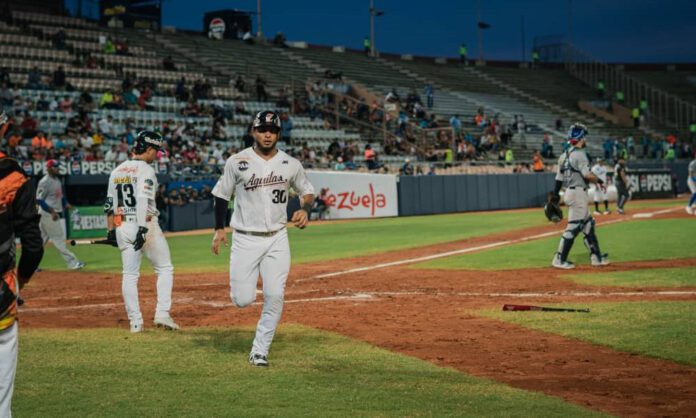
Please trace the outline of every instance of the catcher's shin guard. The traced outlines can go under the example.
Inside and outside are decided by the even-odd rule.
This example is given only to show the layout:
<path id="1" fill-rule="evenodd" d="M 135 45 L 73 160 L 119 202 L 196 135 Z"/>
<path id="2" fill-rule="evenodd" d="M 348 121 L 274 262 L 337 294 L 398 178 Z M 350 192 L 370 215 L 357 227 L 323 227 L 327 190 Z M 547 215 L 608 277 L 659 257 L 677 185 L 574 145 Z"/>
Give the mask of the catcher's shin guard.
<path id="1" fill-rule="evenodd" d="M 589 218 L 586 222 L 583 229 L 584 237 L 583 241 L 585 245 L 591 253 L 601 259 L 602 255 L 599 245 L 597 237 L 595 231 L 595 221 L 593 218 Z"/>
<path id="2" fill-rule="evenodd" d="M 567 259 L 576 237 L 581 231 L 583 226 L 583 220 L 578 220 L 576 221 L 569 221 L 565 231 L 564 232 L 559 243 L 557 254 L 559 255 L 561 262 L 565 262 Z"/>

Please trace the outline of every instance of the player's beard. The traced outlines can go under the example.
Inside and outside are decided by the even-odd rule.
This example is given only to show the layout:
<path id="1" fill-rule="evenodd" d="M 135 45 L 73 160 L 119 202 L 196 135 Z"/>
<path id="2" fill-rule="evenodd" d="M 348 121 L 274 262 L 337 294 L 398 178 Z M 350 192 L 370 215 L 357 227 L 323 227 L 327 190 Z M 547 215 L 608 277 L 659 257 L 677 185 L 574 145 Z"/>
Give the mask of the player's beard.
<path id="1" fill-rule="evenodd" d="M 255 137 L 255 145 L 256 147 L 261 153 L 265 155 L 269 155 L 273 154 L 276 147 L 276 145 L 279 139 L 277 136 L 276 139 L 271 141 L 273 143 L 269 146 L 265 146 L 263 142 L 266 142 L 264 137 L 261 138 L 261 140 Z"/>

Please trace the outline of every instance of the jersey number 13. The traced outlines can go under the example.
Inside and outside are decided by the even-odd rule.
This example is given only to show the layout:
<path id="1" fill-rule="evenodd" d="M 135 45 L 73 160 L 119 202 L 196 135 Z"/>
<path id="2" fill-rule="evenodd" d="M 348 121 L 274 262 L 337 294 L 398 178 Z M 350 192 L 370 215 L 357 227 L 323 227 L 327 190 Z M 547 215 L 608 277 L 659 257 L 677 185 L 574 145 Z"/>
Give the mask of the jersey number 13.
<path id="1" fill-rule="evenodd" d="M 136 203 L 134 192 L 134 188 L 132 184 L 117 184 L 116 186 L 118 203 L 117 206 L 120 207 L 135 207 Z"/>

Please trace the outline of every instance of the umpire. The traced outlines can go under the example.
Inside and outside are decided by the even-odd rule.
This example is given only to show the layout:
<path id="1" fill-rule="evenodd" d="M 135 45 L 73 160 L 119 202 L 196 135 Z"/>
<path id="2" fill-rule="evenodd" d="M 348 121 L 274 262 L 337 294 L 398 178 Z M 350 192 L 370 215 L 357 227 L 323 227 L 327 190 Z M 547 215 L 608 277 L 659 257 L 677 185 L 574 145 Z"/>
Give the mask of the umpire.
<path id="1" fill-rule="evenodd" d="M 35 191 L 33 185 L 17 162 L 0 151 L 0 335 L 0 417 L 11 417 L 11 405 L 18 354 L 18 334 L 17 309 L 19 290 L 27 283 L 39 264 L 43 255 L 43 244 L 39 227 L 39 216 L 36 208 Z M 22 252 L 18 267 L 15 271 L 16 258 L 15 237 L 21 238 Z M 0 126 L 6 122 L 6 114 L 0 110 Z"/>
<path id="2" fill-rule="evenodd" d="M 569 209 L 567 226 L 561 238 L 557 252 L 554 257 L 552 263 L 553 267 L 563 269 L 571 269 L 576 266 L 567 259 L 576 237 L 581 231 L 584 235 L 584 243 L 590 252 L 591 264 L 595 266 L 602 266 L 610 264 L 606 254 L 601 253 L 595 230 L 595 221 L 590 214 L 588 207 L 589 202 L 588 183 L 595 183 L 602 186 L 603 182 L 590 171 L 588 155 L 585 150 L 587 130 L 583 124 L 575 123 L 570 128 L 568 134 L 568 141 L 571 145 L 559 158 L 555 187 L 552 193 L 553 198 L 558 202 L 560 189 L 565 186 L 564 200 Z"/>

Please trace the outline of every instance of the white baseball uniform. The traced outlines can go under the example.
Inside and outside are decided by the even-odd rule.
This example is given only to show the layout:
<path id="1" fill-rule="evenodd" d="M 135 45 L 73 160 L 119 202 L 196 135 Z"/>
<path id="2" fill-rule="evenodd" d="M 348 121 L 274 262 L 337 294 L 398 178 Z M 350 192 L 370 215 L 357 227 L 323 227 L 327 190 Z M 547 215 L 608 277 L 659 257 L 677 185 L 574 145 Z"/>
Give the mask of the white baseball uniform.
<path id="1" fill-rule="evenodd" d="M 688 174 L 687 184 L 691 193 L 696 195 L 696 158 L 689 163 L 688 167 L 688 171 L 689 175 Z"/>
<path id="2" fill-rule="evenodd" d="M 155 317 L 169 316 L 173 283 L 173 268 L 168 244 L 159 226 L 157 218 L 159 214 L 155 202 L 155 196 L 158 186 L 157 179 L 153 168 L 147 162 L 140 160 L 130 160 L 120 164 L 110 175 L 107 194 L 107 202 L 112 201 L 117 241 L 121 254 L 123 269 L 122 290 L 126 311 L 131 323 L 143 323 L 139 303 L 137 286 L 140 273 L 142 251 L 150 261 L 157 275 L 157 304 Z M 148 228 L 145 243 L 141 251 L 135 251 L 133 246 L 140 226 Z"/>
<path id="3" fill-rule="evenodd" d="M 601 180 L 607 188 L 607 168 L 600 164 L 596 164 L 592 166 L 591 171 L 597 178 Z M 607 191 L 602 189 L 598 184 L 595 184 L 593 196 L 594 202 L 600 202 L 608 200 Z"/>
<path id="4" fill-rule="evenodd" d="M 264 306 L 257 328 L 251 352 L 267 356 L 283 310 L 285 285 L 289 273 L 291 258 L 286 226 L 287 214 L 288 189 L 292 186 L 303 196 L 314 194 L 314 190 L 298 160 L 279 150 L 275 156 L 267 161 L 262 158 L 250 147 L 227 159 L 223 174 L 212 191 L 213 196 L 228 200 L 236 193 L 231 225 L 234 230 L 230 260 L 230 296 L 237 307 L 246 307 L 255 300 L 259 272 L 263 281 Z"/>
<path id="5" fill-rule="evenodd" d="M 64 195 L 61 181 L 56 177 L 45 174 L 38 184 L 36 197 L 37 201 L 43 201 L 43 203 L 54 210 L 59 216 L 57 220 L 53 220 L 51 213 L 45 209 L 43 205 L 40 205 L 40 229 L 44 246 L 50 240 L 61 255 L 70 269 L 80 268 L 82 263 L 78 259 L 73 252 L 67 249 L 66 244 L 66 234 L 64 224 Z"/>

